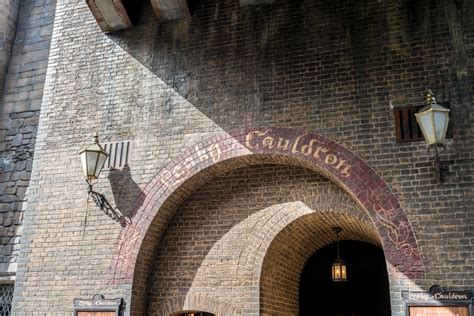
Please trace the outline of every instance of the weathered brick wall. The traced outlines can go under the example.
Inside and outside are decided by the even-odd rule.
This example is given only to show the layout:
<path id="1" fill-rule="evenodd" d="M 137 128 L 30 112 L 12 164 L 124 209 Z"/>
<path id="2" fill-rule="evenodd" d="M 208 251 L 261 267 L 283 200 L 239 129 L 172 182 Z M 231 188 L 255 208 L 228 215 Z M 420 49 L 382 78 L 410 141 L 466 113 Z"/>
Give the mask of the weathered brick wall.
<path id="1" fill-rule="evenodd" d="M 35 156 L 14 305 L 18 312 L 70 312 L 73 297 L 89 297 L 96 293 L 125 298 L 130 309 L 131 284 L 111 284 L 110 266 L 121 227 L 92 206 L 84 228 L 86 190 L 76 152 L 86 145 L 94 131 L 98 131 L 104 141 L 131 139 L 134 145 L 130 160 L 130 186 L 144 188 L 158 170 L 186 148 L 216 133 L 249 126 L 279 126 L 306 129 L 320 133 L 350 148 L 377 171 L 396 194 L 414 228 L 425 267 L 425 279 L 397 280 L 391 284 L 392 296 L 398 296 L 400 290 L 426 288 L 435 283 L 455 287 L 468 287 L 474 284 L 472 243 L 473 213 L 473 121 L 472 60 L 474 49 L 473 3 L 469 1 L 320 1 L 276 1 L 271 5 L 240 7 L 237 1 L 208 1 L 195 2 L 190 20 L 158 24 L 147 1 L 141 2 L 134 29 L 109 35 L 102 34 L 83 1 L 67 1 L 58 3 Z M 423 143 L 396 144 L 392 107 L 419 104 L 428 88 L 434 89 L 441 101 L 451 101 L 454 137 L 441 154 L 449 169 L 444 185 L 435 183 L 433 165 Z M 112 199 L 114 187 L 104 177 L 95 187 Z M 394 315 L 400 315 L 401 306 L 395 306 Z M 150 228 L 157 232 L 167 223 Z"/>
<path id="2" fill-rule="evenodd" d="M 4 89 L 2 94 L 0 89 L 0 243 L 0 275 L 2 279 L 13 279 L 15 274 L 21 233 L 21 223 L 27 199 L 26 193 L 29 183 L 33 160 L 33 155 L 41 102 L 48 60 L 49 48 L 54 17 L 55 1 L 2 1 L 0 12 L 5 13 L 0 15 L 0 20 L 8 17 L 10 26 L 10 33 L 2 47 L 0 58 L 2 62 L 8 48 L 11 55 L 5 62 L 5 73 L 0 66 L 0 83 Z M 18 18 L 18 26 L 14 25 Z"/>

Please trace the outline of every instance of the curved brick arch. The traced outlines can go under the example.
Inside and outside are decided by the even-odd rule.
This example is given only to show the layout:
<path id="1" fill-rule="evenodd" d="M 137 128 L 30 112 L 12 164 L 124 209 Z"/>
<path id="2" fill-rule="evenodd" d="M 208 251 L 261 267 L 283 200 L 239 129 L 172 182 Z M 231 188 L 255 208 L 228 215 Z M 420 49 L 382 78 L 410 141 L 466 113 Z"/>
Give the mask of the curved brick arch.
<path id="1" fill-rule="evenodd" d="M 377 247 L 381 247 L 380 241 L 372 224 L 356 217 L 349 213 L 323 212 L 310 212 L 291 221 L 287 222 L 283 229 L 276 231 L 270 231 L 271 243 L 264 246 L 264 258 L 260 258 L 259 262 L 260 268 L 258 293 L 259 297 L 259 314 L 276 316 L 299 315 L 299 290 L 301 273 L 309 258 L 322 248 L 338 241 L 331 227 L 339 226 L 343 229 L 340 235 L 341 240 L 351 240 L 360 241 L 371 244 Z M 392 303 L 396 305 L 400 303 L 398 298 L 392 298 Z M 389 283 L 396 282 L 394 278 L 389 276 Z M 391 271 L 389 266 L 386 271 Z"/>
<path id="2" fill-rule="evenodd" d="M 235 315 L 237 309 L 229 303 L 213 298 L 197 293 L 199 294 L 190 294 L 176 297 L 172 299 L 161 301 L 160 303 L 161 309 L 155 313 L 160 316 L 179 316 L 182 312 L 196 311 L 207 312 L 216 315 Z"/>
<path id="3" fill-rule="evenodd" d="M 204 182 L 212 176 L 212 170 L 228 171 L 243 166 L 256 163 L 274 163 L 300 165 L 324 174 L 347 191 L 367 212 L 378 232 L 386 257 L 394 269 L 391 273 L 401 273 L 410 278 L 422 277 L 423 269 L 421 258 L 409 220 L 394 194 L 380 176 L 367 164 L 355 154 L 346 148 L 321 135 L 299 130 L 283 128 L 253 128 L 235 131 L 230 133 L 222 132 L 184 151 L 163 168 L 144 189 L 143 200 L 137 203 L 138 207 L 134 211 L 135 215 L 132 219 L 132 224 L 122 230 L 117 241 L 116 255 L 113 262 L 113 281 L 117 283 L 132 284 L 139 251 L 144 258 L 153 255 L 142 249 L 147 234 L 157 236 L 172 215 L 172 206 L 176 207 L 193 186 Z M 201 177 L 200 183 L 197 175 Z"/>

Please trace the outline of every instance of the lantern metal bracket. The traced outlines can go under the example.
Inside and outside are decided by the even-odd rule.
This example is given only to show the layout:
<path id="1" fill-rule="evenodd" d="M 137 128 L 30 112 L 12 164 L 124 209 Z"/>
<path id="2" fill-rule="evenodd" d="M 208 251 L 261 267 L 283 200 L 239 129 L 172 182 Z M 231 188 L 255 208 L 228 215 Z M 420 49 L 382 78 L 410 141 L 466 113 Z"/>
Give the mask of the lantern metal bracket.
<path id="1" fill-rule="evenodd" d="M 332 227 L 332 228 L 336 234 L 337 236 L 337 259 L 340 259 L 340 255 L 339 242 L 339 235 L 342 230 L 342 228 L 340 227 Z"/>
<path id="2" fill-rule="evenodd" d="M 89 196 L 93 199 L 96 205 L 108 216 L 112 219 L 119 223 L 123 227 L 125 227 L 128 221 L 126 217 L 113 207 L 103 194 L 100 193 L 93 190 L 93 186 L 91 182 L 87 180 L 88 186 L 88 192 Z"/>
<path id="3" fill-rule="evenodd" d="M 433 159 L 435 164 L 435 179 L 437 182 L 438 183 L 443 183 L 444 181 L 444 172 L 448 170 L 443 166 L 443 165 L 438 152 L 438 146 L 436 146 L 434 147 L 435 155 Z M 443 147 L 446 151 L 446 147 L 443 145 L 439 145 L 439 147 Z M 428 147 L 428 151 L 430 151 L 430 149 L 432 148 Z"/>

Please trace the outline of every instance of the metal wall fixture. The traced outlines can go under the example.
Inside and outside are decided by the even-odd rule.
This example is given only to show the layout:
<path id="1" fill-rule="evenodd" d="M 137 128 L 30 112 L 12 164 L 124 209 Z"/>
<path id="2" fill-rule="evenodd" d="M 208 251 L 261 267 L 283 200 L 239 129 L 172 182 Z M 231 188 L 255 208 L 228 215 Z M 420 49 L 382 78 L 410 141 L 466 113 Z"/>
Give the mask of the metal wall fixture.
<path id="1" fill-rule="evenodd" d="M 340 254 L 340 250 L 339 243 L 340 241 L 339 234 L 342 230 L 342 228 L 340 227 L 334 227 L 332 228 L 336 234 L 337 238 L 337 257 L 334 261 L 332 267 L 332 280 L 336 282 L 343 282 L 347 281 L 347 267 L 344 261 L 341 259 Z"/>
<path id="2" fill-rule="evenodd" d="M 442 165 L 438 151 L 438 147 L 442 147 L 446 149 L 445 146 L 446 133 L 449 125 L 449 114 L 450 110 L 438 104 L 433 92 L 429 90 L 427 95 L 426 106 L 419 110 L 415 115 L 424 137 L 427 144 L 428 151 L 434 147 L 435 155 L 434 159 L 436 168 L 436 172 L 435 177 L 438 183 L 444 182 Z"/>
<path id="3" fill-rule="evenodd" d="M 107 160 L 108 154 L 101 146 L 99 143 L 98 134 L 96 133 L 93 139 L 93 143 L 83 150 L 79 152 L 81 159 L 85 179 L 88 185 L 88 194 L 94 201 L 97 206 L 107 215 L 124 226 L 126 225 L 126 218 L 108 202 L 104 195 L 93 190 L 93 180 L 97 180 L 104 166 L 105 161 Z"/>

